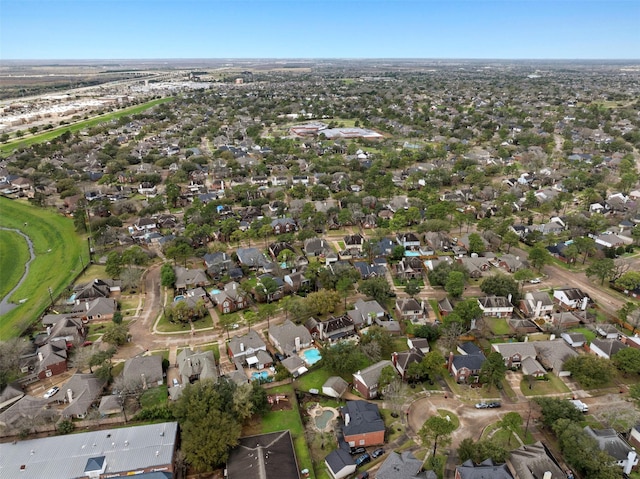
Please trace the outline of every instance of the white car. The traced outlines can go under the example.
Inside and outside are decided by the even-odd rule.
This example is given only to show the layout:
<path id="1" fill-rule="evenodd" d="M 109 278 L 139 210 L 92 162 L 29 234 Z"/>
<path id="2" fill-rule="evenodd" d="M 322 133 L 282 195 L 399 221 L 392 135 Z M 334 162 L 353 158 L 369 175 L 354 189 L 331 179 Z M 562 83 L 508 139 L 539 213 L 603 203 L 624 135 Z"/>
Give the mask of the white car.
<path id="1" fill-rule="evenodd" d="M 52 387 L 51 389 L 47 390 L 43 396 L 46 399 L 50 398 L 56 394 L 59 390 L 59 387 Z"/>
<path id="2" fill-rule="evenodd" d="M 531 280 L 528 282 L 532 284 L 537 284 L 541 283 L 541 279 L 540 278 L 536 278 Z"/>

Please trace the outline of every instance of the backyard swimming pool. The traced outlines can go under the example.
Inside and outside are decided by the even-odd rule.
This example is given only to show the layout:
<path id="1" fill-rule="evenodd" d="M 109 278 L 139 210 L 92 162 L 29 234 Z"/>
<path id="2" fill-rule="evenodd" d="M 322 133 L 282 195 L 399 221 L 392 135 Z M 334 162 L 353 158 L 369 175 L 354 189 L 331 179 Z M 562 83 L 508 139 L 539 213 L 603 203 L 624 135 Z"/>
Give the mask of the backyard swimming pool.
<path id="1" fill-rule="evenodd" d="M 184 295 L 178 295 L 174 297 L 174 302 L 176 302 L 181 301 L 185 299 Z"/>
<path id="2" fill-rule="evenodd" d="M 212 296 L 220 293 L 222 291 L 218 289 L 213 289 L 208 293 Z"/>
<path id="3" fill-rule="evenodd" d="M 268 373 L 265 371 L 255 371 L 251 373 L 251 379 L 253 380 L 257 380 L 262 379 L 263 381 L 267 379 L 268 377 Z"/>
<path id="4" fill-rule="evenodd" d="M 310 366 L 314 364 L 320 360 L 321 356 L 319 350 L 314 348 L 315 349 L 310 349 L 303 351 L 303 354 L 305 362 Z"/>
<path id="5" fill-rule="evenodd" d="M 407 257 L 416 257 L 420 256 L 420 252 L 418 251 L 412 251 L 408 250 L 404 252 L 404 256 Z"/>
<path id="6" fill-rule="evenodd" d="M 324 430 L 331 419 L 333 419 L 334 415 L 333 411 L 325 409 L 320 415 L 315 418 L 316 425 L 320 430 Z"/>

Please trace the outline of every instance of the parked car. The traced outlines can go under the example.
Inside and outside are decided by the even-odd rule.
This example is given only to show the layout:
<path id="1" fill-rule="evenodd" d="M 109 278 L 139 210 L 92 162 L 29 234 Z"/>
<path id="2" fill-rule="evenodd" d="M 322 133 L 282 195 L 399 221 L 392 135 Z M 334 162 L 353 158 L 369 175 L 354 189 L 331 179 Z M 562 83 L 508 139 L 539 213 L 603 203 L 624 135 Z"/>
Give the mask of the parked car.
<path id="1" fill-rule="evenodd" d="M 57 387 L 53 387 L 46 391 L 43 396 L 46 399 L 50 398 L 53 396 L 59 391 L 59 387 L 55 386 Z"/>
<path id="2" fill-rule="evenodd" d="M 359 467 L 371 461 L 371 458 L 369 454 L 367 453 L 365 453 L 357 458 L 355 462 L 356 462 L 356 466 Z"/>
<path id="3" fill-rule="evenodd" d="M 369 472 L 365 471 L 360 473 L 359 473 L 356 478 L 357 479 L 368 479 L 369 477 Z"/>
<path id="4" fill-rule="evenodd" d="M 352 447 L 350 450 L 350 454 L 353 455 L 366 453 L 366 449 L 363 447 Z"/>
<path id="5" fill-rule="evenodd" d="M 488 408 L 499 408 L 501 407 L 501 403 L 499 401 L 495 401 L 488 404 Z"/>
<path id="6" fill-rule="evenodd" d="M 172 382 L 174 387 L 179 387 L 180 384 L 179 383 L 177 379 L 175 378 L 174 377 Z"/>
<path id="7" fill-rule="evenodd" d="M 489 407 L 488 403 L 482 402 L 475 404 L 475 408 L 480 409 L 484 409 Z"/>
<path id="8" fill-rule="evenodd" d="M 371 455 L 374 459 L 375 458 L 382 456 L 384 453 L 385 452 L 383 448 L 379 448 L 375 450 L 374 450 Z"/>

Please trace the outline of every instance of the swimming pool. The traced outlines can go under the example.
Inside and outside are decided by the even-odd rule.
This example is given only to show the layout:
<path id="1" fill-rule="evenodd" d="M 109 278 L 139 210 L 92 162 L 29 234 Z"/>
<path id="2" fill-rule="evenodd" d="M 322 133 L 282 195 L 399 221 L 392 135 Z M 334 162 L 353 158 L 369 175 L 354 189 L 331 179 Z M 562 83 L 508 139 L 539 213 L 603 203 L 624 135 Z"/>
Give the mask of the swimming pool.
<path id="1" fill-rule="evenodd" d="M 251 379 L 254 380 L 260 380 L 260 379 L 264 381 L 265 380 L 268 378 L 268 373 L 265 371 L 255 371 L 251 373 Z"/>
<path id="2" fill-rule="evenodd" d="M 319 361 L 321 359 L 321 355 L 318 349 L 308 349 L 303 352 L 304 359 L 305 361 L 308 365 L 312 365 Z"/>
<path id="3" fill-rule="evenodd" d="M 178 295 L 174 297 L 174 302 L 176 302 L 181 301 L 185 299 L 185 296 L 183 295 Z"/>
<path id="4" fill-rule="evenodd" d="M 418 251 L 413 251 L 407 250 L 404 252 L 404 256 L 407 257 L 416 257 L 420 256 L 420 252 Z"/>
<path id="5" fill-rule="evenodd" d="M 315 419 L 316 425 L 320 430 L 324 430 L 326 427 L 329 421 L 333 418 L 334 414 L 331 410 L 327 410 L 325 409 L 321 414 L 321 415 L 316 417 Z"/>
<path id="6" fill-rule="evenodd" d="M 218 289 L 213 289 L 208 293 L 212 296 L 220 293 L 222 291 Z"/>

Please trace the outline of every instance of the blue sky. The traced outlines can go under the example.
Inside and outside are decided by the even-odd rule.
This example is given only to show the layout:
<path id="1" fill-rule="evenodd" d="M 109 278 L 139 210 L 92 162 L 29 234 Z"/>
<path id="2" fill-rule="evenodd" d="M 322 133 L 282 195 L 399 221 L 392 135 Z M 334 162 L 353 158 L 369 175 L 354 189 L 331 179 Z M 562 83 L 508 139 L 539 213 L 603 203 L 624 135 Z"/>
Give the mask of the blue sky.
<path id="1" fill-rule="evenodd" d="M 172 58 L 485 58 L 580 59 L 638 59 L 640 55 L 640 0 L 368 0 L 294 0 L 0 0 L 0 59 L 111 59 Z"/>

